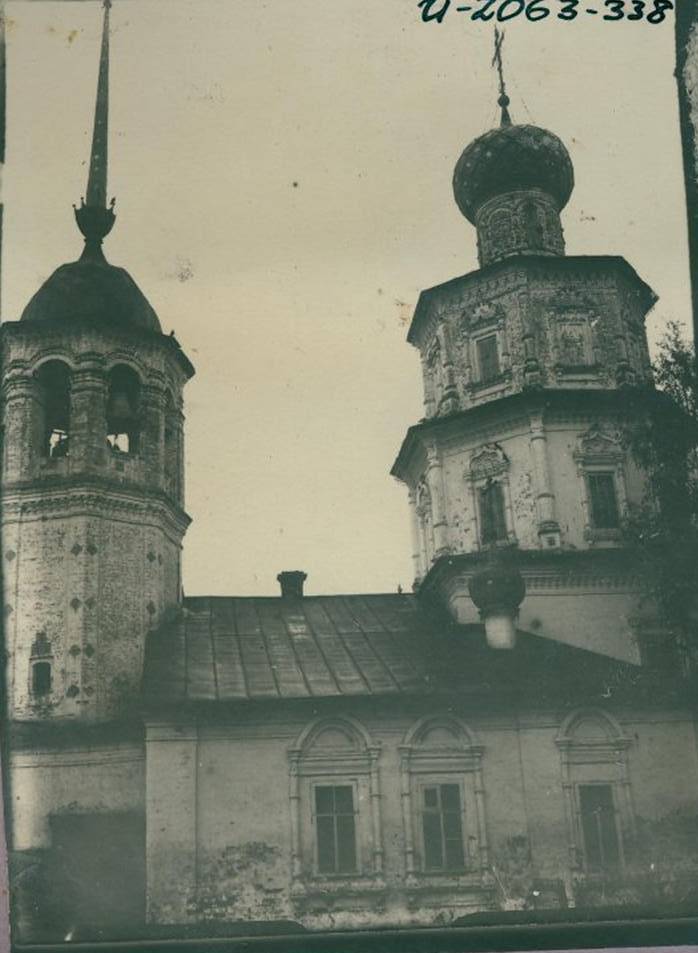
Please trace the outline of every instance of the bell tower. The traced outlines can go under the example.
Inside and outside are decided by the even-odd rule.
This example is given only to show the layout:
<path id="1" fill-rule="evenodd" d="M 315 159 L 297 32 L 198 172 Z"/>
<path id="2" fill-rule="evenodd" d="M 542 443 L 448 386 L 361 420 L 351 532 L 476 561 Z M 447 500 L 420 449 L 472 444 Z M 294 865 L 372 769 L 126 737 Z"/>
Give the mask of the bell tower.
<path id="1" fill-rule="evenodd" d="M 31 299 L 19 320 L 2 323 L 2 565 L 8 711 L 11 720 L 60 719 L 109 720 L 126 713 L 139 692 L 146 636 L 181 599 L 180 547 L 189 521 L 184 509 L 183 387 L 195 371 L 175 339 L 162 333 L 157 315 L 128 272 L 106 261 L 101 244 L 115 223 L 114 200 L 107 204 L 109 30 L 110 0 L 105 0 L 94 128 L 86 193 L 74 215 L 85 242 L 79 259 L 58 268 Z"/>

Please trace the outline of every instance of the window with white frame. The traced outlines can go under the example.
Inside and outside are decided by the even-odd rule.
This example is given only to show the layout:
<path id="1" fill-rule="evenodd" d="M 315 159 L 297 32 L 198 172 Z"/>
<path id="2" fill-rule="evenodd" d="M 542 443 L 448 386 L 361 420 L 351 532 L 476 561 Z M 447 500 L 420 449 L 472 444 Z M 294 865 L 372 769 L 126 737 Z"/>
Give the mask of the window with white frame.
<path id="1" fill-rule="evenodd" d="M 293 878 L 296 883 L 329 878 L 358 878 L 380 874 L 382 866 L 381 825 L 379 807 L 380 783 L 378 768 L 379 747 L 373 743 L 364 728 L 352 718 L 315 721 L 304 730 L 289 754 Z"/>
<path id="2" fill-rule="evenodd" d="M 487 869 L 488 859 L 485 819 L 485 807 L 481 765 L 483 749 L 475 740 L 471 731 L 457 719 L 444 715 L 421 720 L 410 730 L 401 746 L 401 782 L 405 844 L 405 863 L 408 879 L 419 874 L 443 876 L 478 875 Z"/>

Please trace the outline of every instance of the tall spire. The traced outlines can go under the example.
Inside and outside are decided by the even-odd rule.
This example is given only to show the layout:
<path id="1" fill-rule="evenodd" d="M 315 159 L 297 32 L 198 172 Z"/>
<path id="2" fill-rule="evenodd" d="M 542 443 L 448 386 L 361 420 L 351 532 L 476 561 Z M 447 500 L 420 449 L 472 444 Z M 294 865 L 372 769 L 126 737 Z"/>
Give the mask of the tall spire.
<path id="1" fill-rule="evenodd" d="M 498 104 L 501 108 L 501 126 L 508 126 L 512 125 L 512 121 L 508 109 L 510 102 L 509 98 L 507 94 L 503 72 L 502 47 L 503 45 L 504 35 L 495 25 L 494 40 L 494 53 L 492 65 L 497 67 L 499 83 L 499 91 Z"/>
<path id="2" fill-rule="evenodd" d="M 85 248 L 81 256 L 82 260 L 104 261 L 101 246 L 103 238 L 111 231 L 115 218 L 113 210 L 114 198 L 107 208 L 108 115 L 109 95 L 109 23 L 111 0 L 104 0 L 103 27 L 92 143 L 86 193 L 86 197 L 81 200 L 80 208 L 75 208 L 75 215 L 78 226 L 85 238 Z"/>

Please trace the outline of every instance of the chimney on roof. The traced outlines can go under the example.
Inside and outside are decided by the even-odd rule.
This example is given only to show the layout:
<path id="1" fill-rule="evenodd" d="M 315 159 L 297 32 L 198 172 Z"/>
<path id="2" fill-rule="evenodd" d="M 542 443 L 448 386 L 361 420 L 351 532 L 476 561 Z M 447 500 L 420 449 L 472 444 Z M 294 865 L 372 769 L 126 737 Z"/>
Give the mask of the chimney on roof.
<path id="1" fill-rule="evenodd" d="M 306 572 L 298 571 L 285 571 L 281 572 L 277 575 L 277 579 L 280 584 L 282 598 L 303 598 L 303 586 L 307 576 Z"/>

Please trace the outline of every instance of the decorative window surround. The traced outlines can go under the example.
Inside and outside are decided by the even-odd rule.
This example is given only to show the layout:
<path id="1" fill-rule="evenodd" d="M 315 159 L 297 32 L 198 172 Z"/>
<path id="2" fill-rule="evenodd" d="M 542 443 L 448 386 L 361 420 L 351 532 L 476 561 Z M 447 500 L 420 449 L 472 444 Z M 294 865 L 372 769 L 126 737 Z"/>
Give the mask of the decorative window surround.
<path id="1" fill-rule="evenodd" d="M 622 534 L 621 528 L 597 528 L 593 526 L 590 495 L 586 476 L 591 473 L 609 472 L 613 474 L 618 509 L 621 519 L 627 508 L 627 494 L 625 476 L 625 455 L 619 435 L 613 432 L 607 432 L 597 427 L 593 427 L 578 438 L 574 457 L 577 467 L 584 520 L 584 537 L 589 543 L 601 545 L 613 545 L 620 541 Z"/>
<path id="2" fill-rule="evenodd" d="M 380 777 L 378 763 L 380 748 L 356 720 L 348 718 L 321 719 L 306 727 L 288 753 L 290 773 L 289 799 L 290 803 L 291 838 L 292 898 L 299 904 L 309 903 L 329 908 L 339 901 L 340 907 L 349 896 L 359 898 L 384 891 L 382 834 L 380 807 Z M 345 874 L 320 874 L 317 865 L 314 807 L 315 788 L 322 785 L 347 785 L 353 787 L 354 797 L 357 861 L 357 871 Z"/>
<path id="3" fill-rule="evenodd" d="M 499 393 L 506 388 L 511 379 L 511 368 L 506 326 L 506 315 L 502 305 L 480 300 L 462 314 L 459 323 L 459 332 L 463 350 L 463 367 L 465 374 L 464 387 L 467 392 L 480 398 Z M 479 364 L 478 341 L 494 335 L 496 339 L 498 359 L 500 374 L 493 379 L 483 380 Z"/>
<path id="4" fill-rule="evenodd" d="M 441 415 L 451 413 L 459 409 L 460 403 L 456 386 L 452 358 L 452 349 L 446 329 L 442 326 L 438 328 L 424 355 L 423 362 L 425 378 L 425 401 L 428 416 Z"/>
<path id="5" fill-rule="evenodd" d="M 609 714 L 599 708 L 573 710 L 562 722 L 555 742 L 560 752 L 562 781 L 568 838 L 569 861 L 572 872 L 582 873 L 585 869 L 579 786 L 597 783 L 610 785 L 612 789 L 619 843 L 620 867 L 624 866 L 624 838 L 634 835 L 635 823 L 628 767 L 628 753 L 631 743 L 616 720 Z"/>
<path id="6" fill-rule="evenodd" d="M 480 491 L 490 479 L 501 484 L 504 498 L 504 512 L 507 535 L 507 539 L 487 546 L 511 545 L 516 543 L 513 519 L 513 508 L 509 475 L 510 462 L 500 446 L 494 442 L 478 448 L 471 457 L 470 464 L 464 476 L 470 487 L 472 536 L 478 548 L 482 548 L 482 529 L 480 525 L 479 500 Z"/>
<path id="7" fill-rule="evenodd" d="M 503 313 L 496 323 L 489 323 L 471 332 L 469 343 L 471 353 L 470 358 L 471 365 L 475 370 L 474 378 L 471 382 L 470 389 L 481 393 L 485 389 L 502 387 L 511 377 L 511 371 Z M 496 338 L 499 373 L 496 377 L 484 380 L 482 376 L 482 371 L 479 365 L 479 356 L 478 343 L 492 336 Z"/>
<path id="8" fill-rule="evenodd" d="M 477 743 L 472 732 L 458 720 L 448 715 L 424 718 L 412 727 L 399 747 L 401 799 L 405 845 L 404 849 L 406 886 L 413 894 L 421 892 L 457 892 L 463 888 L 490 886 L 489 857 L 485 815 L 485 803 L 481 764 L 484 747 Z M 426 784 L 458 783 L 462 799 L 464 849 L 466 853 L 466 867 L 463 872 L 431 870 L 425 870 L 419 795 Z"/>

